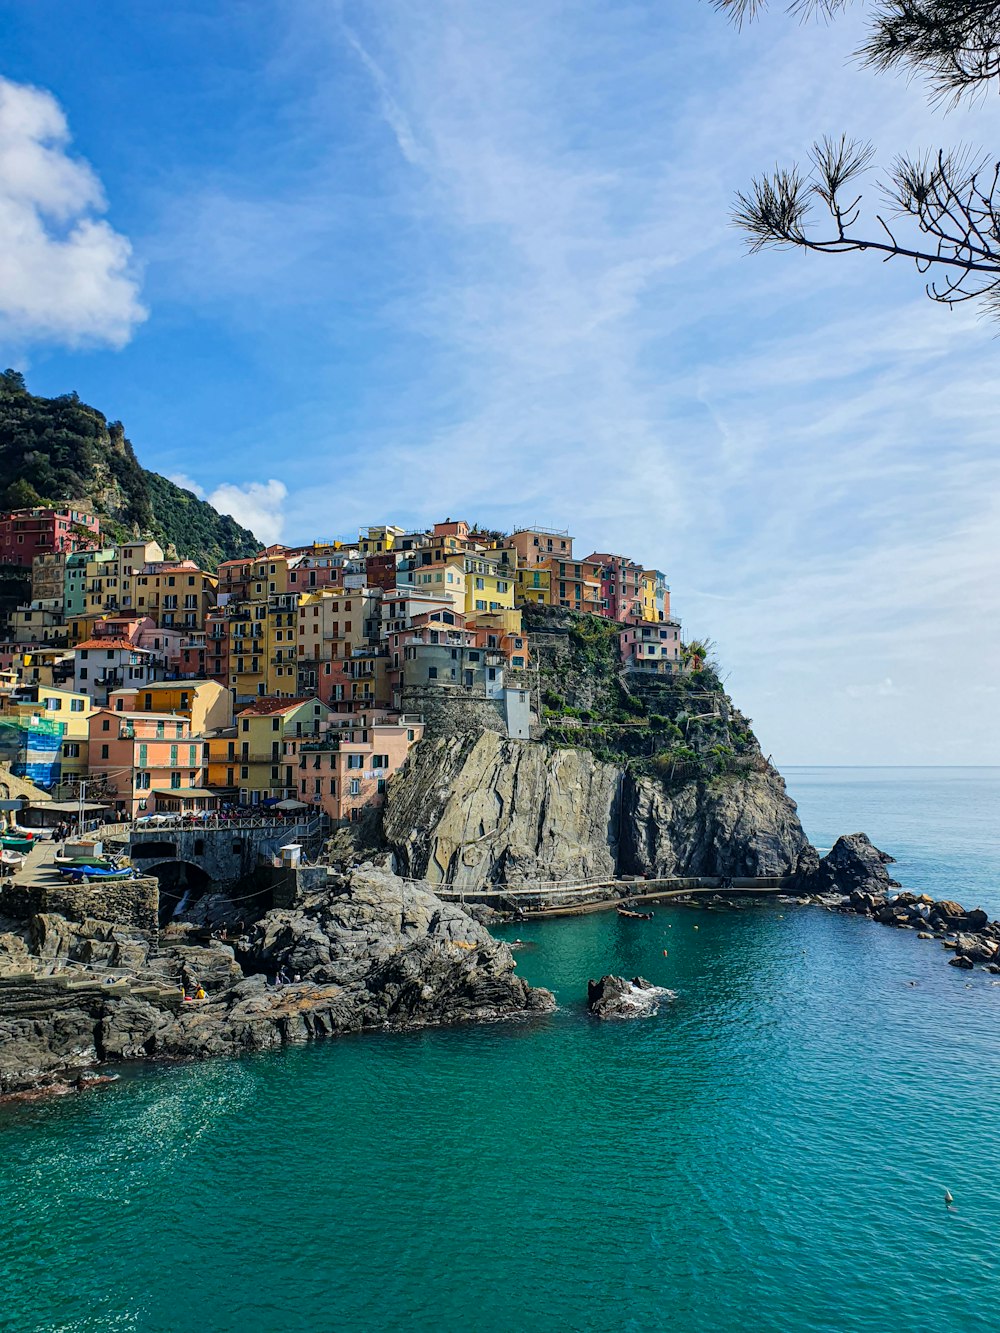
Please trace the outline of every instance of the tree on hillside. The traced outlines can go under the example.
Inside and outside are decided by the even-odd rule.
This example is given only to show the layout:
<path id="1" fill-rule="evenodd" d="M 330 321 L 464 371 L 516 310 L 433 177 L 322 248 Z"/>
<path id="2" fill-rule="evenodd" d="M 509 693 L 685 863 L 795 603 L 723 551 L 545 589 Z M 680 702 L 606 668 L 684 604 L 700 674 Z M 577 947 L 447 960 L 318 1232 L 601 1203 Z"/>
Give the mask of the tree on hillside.
<path id="1" fill-rule="evenodd" d="M 887 260 L 898 256 L 913 261 L 920 273 L 930 275 L 924 287 L 931 299 L 948 304 L 980 298 L 995 315 L 1000 315 L 1000 162 L 958 151 L 938 150 L 918 159 L 901 154 L 875 181 L 883 204 L 866 220 L 860 179 L 873 170 L 874 147 L 842 136 L 824 138 L 812 146 L 809 169 L 781 168 L 753 179 L 750 188 L 737 194 L 733 220 L 747 233 L 752 253 L 768 246 L 793 247 L 824 253 L 872 251 Z M 927 79 L 933 99 L 956 101 L 1000 81 L 1000 4 L 977 0 L 874 0 L 867 39 L 857 54 L 862 63 L 878 72 L 902 71 Z M 849 0 L 790 0 L 785 7 L 792 14 L 833 16 Z M 754 18 L 768 0 L 712 0 L 739 23 Z M 825 226 L 816 227 L 816 213 L 829 215 Z"/>

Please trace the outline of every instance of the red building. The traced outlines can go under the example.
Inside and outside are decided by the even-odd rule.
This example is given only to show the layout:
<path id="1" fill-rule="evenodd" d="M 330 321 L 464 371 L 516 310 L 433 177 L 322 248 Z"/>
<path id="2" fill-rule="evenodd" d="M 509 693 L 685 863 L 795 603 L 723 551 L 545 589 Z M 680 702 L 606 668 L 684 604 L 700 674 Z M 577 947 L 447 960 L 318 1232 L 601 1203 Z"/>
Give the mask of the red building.
<path id="1" fill-rule="evenodd" d="M 392 551 L 367 557 L 365 561 L 366 580 L 367 586 L 380 588 L 386 591 L 394 590 L 396 586 L 397 567 L 396 556 Z"/>
<path id="2" fill-rule="evenodd" d="M 100 543 L 100 521 L 95 515 L 67 508 L 39 507 L 0 512 L 0 562 L 30 568 L 36 556 L 69 553 L 97 548 Z"/>
<path id="3" fill-rule="evenodd" d="M 621 555 L 593 552 L 586 559 L 586 563 L 595 567 L 595 573 L 600 580 L 601 588 L 601 607 L 599 613 L 619 622 L 638 623 L 643 620 L 642 587 L 643 566 Z"/>

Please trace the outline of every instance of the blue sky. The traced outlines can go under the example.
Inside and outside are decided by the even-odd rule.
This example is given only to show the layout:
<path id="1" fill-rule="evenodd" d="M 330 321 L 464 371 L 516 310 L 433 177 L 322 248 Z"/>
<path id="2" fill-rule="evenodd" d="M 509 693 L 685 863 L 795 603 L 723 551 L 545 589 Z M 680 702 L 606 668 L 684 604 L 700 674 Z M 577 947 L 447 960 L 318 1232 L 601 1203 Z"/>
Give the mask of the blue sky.
<path id="1" fill-rule="evenodd" d="M 143 464 L 191 483 L 268 539 L 342 535 L 371 520 L 423 523 L 450 514 L 503 526 L 534 522 L 573 529 L 581 550 L 616 548 L 667 571 L 687 632 L 714 638 L 736 699 L 753 718 L 763 745 L 781 763 L 994 763 L 999 741 L 997 330 L 966 308 L 951 313 L 924 300 L 914 271 L 866 257 L 749 256 L 727 217 L 734 190 L 772 163 L 801 160 L 816 135 L 843 130 L 874 140 L 884 156 L 941 143 L 1000 143 L 1000 113 L 991 105 L 940 115 L 918 87 L 855 68 L 861 10 L 830 26 L 797 24 L 778 12 L 738 34 L 703 0 L 608 3 L 535 0 L 334 3 L 328 0 L 83 5 L 0 3 L 0 359 L 24 369 L 36 393 L 77 392 L 125 425 Z"/>

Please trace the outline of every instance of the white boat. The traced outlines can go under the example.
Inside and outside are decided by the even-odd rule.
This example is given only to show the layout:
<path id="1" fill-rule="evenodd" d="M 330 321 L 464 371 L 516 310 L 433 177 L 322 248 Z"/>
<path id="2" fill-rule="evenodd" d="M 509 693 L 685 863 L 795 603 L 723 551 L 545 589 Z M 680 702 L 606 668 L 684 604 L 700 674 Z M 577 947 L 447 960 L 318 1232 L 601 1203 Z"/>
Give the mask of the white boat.
<path id="1" fill-rule="evenodd" d="M 24 864 L 25 858 L 22 853 L 9 849 L 3 849 L 0 853 L 0 863 L 3 867 L 14 871 L 20 869 Z"/>

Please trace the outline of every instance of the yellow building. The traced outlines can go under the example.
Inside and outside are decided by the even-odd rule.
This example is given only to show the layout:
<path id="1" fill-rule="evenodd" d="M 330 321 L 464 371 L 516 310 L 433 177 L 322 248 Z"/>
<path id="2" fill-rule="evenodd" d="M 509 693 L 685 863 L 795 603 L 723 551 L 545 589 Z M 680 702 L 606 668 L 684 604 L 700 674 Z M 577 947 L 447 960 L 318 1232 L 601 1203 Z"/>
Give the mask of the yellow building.
<path id="1" fill-rule="evenodd" d="M 137 612 L 154 618 L 159 627 L 170 627 L 199 632 L 204 630 L 208 613 L 216 607 L 218 579 L 202 570 L 193 562 L 185 561 L 151 568 L 135 577 Z"/>
<path id="2" fill-rule="evenodd" d="M 297 694 L 299 594 L 270 594 L 266 599 L 249 601 L 241 604 L 228 620 L 231 682 L 239 701 L 263 696 L 293 697 Z"/>
<path id="3" fill-rule="evenodd" d="M 236 721 L 236 782 L 242 802 L 254 804 L 266 799 L 298 798 L 298 761 L 292 741 L 317 734 L 326 726 L 332 710 L 317 699 L 287 699 L 263 697 L 256 700 L 238 713 Z M 221 761 L 217 749 L 216 764 Z"/>
<path id="4" fill-rule="evenodd" d="M 641 615 L 644 622 L 656 622 L 658 618 L 656 593 L 658 575 L 656 571 L 645 571 L 641 573 L 639 582 L 640 586 Z"/>
<path id="5" fill-rule="evenodd" d="M 359 534 L 359 546 L 361 557 L 367 557 L 392 551 L 395 539 L 405 534 L 405 529 L 392 525 L 368 526 L 367 531 Z"/>
<path id="6" fill-rule="evenodd" d="M 191 723 L 191 733 L 196 736 L 233 726 L 233 706 L 231 690 L 213 680 L 184 680 L 151 682 L 141 687 L 111 691 L 107 707 L 116 711 L 130 713 L 153 713 L 161 715 L 177 714 L 189 718 Z"/>
<path id="7" fill-rule="evenodd" d="M 206 761 L 206 782 L 208 787 L 217 791 L 225 791 L 234 796 L 239 787 L 238 774 L 240 766 L 237 757 L 237 728 L 233 726 L 208 735 L 205 739 Z"/>
<path id="8" fill-rule="evenodd" d="M 247 594 L 249 600 L 264 598 L 274 595 L 284 595 L 289 593 L 289 582 L 288 578 L 290 565 L 296 561 L 298 557 L 291 557 L 289 552 L 283 548 L 270 548 L 252 561 Z"/>
<path id="9" fill-rule="evenodd" d="M 152 540 L 139 540 L 93 553 L 93 558 L 87 561 L 84 589 L 83 615 L 95 618 L 103 614 L 151 614 L 146 608 L 145 599 L 141 603 L 139 582 L 146 565 L 163 561 L 164 553 L 159 543 Z"/>
<path id="10" fill-rule="evenodd" d="M 16 608 L 9 617 L 9 633 L 12 640 L 19 644 L 40 643 L 62 644 L 67 640 L 67 630 L 64 619 L 62 601 L 53 599 L 46 602 L 35 602 Z"/>
<path id="11" fill-rule="evenodd" d="M 413 571 L 411 581 L 413 586 L 419 591 L 434 595 L 450 597 L 456 610 L 464 613 L 466 601 L 466 579 L 463 554 L 454 554 L 444 560 L 419 566 Z"/>
<path id="12" fill-rule="evenodd" d="M 478 612 L 468 619 L 469 628 L 492 630 L 501 635 L 519 635 L 523 633 L 522 615 L 520 609 L 500 609 L 490 612 Z"/>
<path id="13" fill-rule="evenodd" d="M 465 612 L 467 616 L 477 616 L 481 613 L 513 609 L 514 605 L 516 572 L 494 552 L 476 551 L 466 553 L 462 559 L 465 578 Z"/>
<path id="14" fill-rule="evenodd" d="M 551 572 L 549 568 L 539 565 L 528 568 L 518 568 L 516 576 L 516 584 L 515 601 L 551 605 Z"/>
<path id="15" fill-rule="evenodd" d="M 72 676 L 72 658 L 65 648 L 49 648 L 40 646 L 25 649 L 14 657 L 14 662 L 21 684 L 29 686 L 36 685 L 47 686 L 62 685 L 67 676 Z"/>

